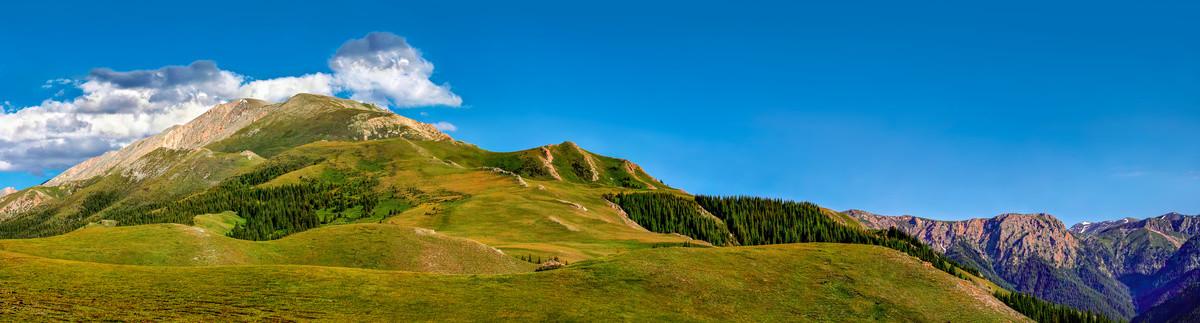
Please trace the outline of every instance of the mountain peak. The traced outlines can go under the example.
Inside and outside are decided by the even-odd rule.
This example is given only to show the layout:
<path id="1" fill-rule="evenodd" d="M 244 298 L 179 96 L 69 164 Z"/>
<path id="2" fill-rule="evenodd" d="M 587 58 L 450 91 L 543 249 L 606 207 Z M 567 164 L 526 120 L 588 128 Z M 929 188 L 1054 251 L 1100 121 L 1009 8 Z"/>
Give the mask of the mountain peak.
<path id="1" fill-rule="evenodd" d="M 139 158 L 159 148 L 178 149 L 192 149 L 215 145 L 214 150 L 228 152 L 251 151 L 266 158 L 285 149 L 320 140 L 338 140 L 351 141 L 401 137 L 417 140 L 445 140 L 451 138 L 430 125 L 401 116 L 373 104 L 302 92 L 278 104 L 251 98 L 243 98 L 216 105 L 198 117 L 182 125 L 177 125 L 121 148 L 90 159 L 70 168 L 42 185 L 57 186 L 71 182 L 85 180 L 105 174 L 114 169 L 122 169 Z M 231 139 L 244 139 L 237 142 L 230 142 Z"/>
<path id="2" fill-rule="evenodd" d="M 1075 234 L 1092 234 L 1101 232 L 1114 227 L 1120 226 L 1139 221 L 1139 219 L 1129 217 L 1123 218 L 1125 219 L 1097 222 L 1081 222 L 1070 227 L 1069 231 Z"/>
<path id="3" fill-rule="evenodd" d="M 159 148 L 179 149 L 198 148 L 226 138 L 245 126 L 269 113 L 272 103 L 256 99 L 244 98 L 219 104 L 187 123 L 170 127 L 159 133 L 135 142 L 120 149 L 107 152 L 100 156 L 92 158 L 70 168 L 42 185 L 43 186 L 58 186 L 69 182 L 84 180 L 104 174 L 111 169 L 120 169 L 137 159 Z"/>
<path id="4" fill-rule="evenodd" d="M 5 187 L 7 188 L 0 189 L 0 197 L 2 197 L 10 194 L 15 193 L 18 191 L 13 187 Z"/>

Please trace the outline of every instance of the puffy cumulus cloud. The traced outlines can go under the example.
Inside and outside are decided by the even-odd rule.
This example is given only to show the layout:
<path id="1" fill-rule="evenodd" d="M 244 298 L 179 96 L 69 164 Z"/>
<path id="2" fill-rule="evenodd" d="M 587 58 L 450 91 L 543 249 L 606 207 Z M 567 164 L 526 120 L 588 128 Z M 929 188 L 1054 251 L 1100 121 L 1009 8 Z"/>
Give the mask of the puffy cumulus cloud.
<path id="1" fill-rule="evenodd" d="M 169 127 L 193 119 L 214 105 L 243 97 L 279 102 L 299 93 L 323 94 L 348 93 L 352 99 L 395 107 L 433 106 L 460 106 L 462 100 L 445 85 L 437 85 L 429 80 L 434 67 L 401 37 L 388 33 L 372 33 L 361 39 L 351 40 L 342 45 L 328 63 L 332 73 L 318 73 L 261 80 L 251 80 L 239 74 L 218 68 L 215 62 L 201 60 L 186 66 L 168 66 L 153 70 L 117 71 L 105 68 L 93 69 L 82 80 L 58 79 L 47 81 L 43 87 L 69 87 L 82 94 L 65 100 L 47 99 L 37 106 L 17 108 L 6 102 L 0 113 L 0 171 L 28 171 L 36 174 L 45 169 L 62 169 L 109 150 L 116 149 Z M 446 123 L 438 129 L 455 131 L 454 125 Z"/>
<path id="2" fill-rule="evenodd" d="M 353 92 L 351 99 L 374 103 L 383 106 L 405 107 L 435 105 L 460 106 L 463 100 L 451 91 L 448 85 L 437 85 L 429 80 L 434 68 L 433 64 L 423 58 L 418 50 L 408 45 L 404 38 L 388 33 L 369 33 L 365 38 L 348 41 L 339 48 L 334 56 L 329 61 L 329 67 L 335 72 L 337 84 L 346 91 Z"/>

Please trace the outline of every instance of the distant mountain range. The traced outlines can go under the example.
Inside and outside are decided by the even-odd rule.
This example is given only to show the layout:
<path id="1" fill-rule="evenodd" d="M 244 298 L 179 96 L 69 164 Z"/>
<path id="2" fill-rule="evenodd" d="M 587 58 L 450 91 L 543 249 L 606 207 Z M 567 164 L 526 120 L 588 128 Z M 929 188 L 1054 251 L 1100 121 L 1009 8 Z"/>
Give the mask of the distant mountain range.
<path id="1" fill-rule="evenodd" d="M 1144 219 L 1131 218 L 1096 223 L 1084 222 L 1068 228 L 1059 220 L 1049 214 L 1006 214 L 987 219 L 975 219 L 960 221 L 940 221 L 908 216 L 882 216 L 859 210 L 843 212 L 857 219 L 868 228 L 898 227 L 915 236 L 959 262 L 979 268 L 985 277 L 999 285 L 1079 308 L 1090 309 L 1129 319 L 1179 295 L 1190 285 L 1200 281 L 1200 217 L 1175 213 Z"/>

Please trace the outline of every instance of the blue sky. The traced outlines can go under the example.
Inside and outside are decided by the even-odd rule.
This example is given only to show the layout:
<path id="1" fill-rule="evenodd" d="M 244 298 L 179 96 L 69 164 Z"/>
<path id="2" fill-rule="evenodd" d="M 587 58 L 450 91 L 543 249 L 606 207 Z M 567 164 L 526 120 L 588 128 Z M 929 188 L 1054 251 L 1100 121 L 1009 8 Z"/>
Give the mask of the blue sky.
<path id="1" fill-rule="evenodd" d="M 402 36 L 436 67 L 430 79 L 462 97 L 461 107 L 397 108 L 398 113 L 428 122 L 446 121 L 458 127 L 450 135 L 490 150 L 511 151 L 570 140 L 594 152 L 633 160 L 667 183 L 697 194 L 746 194 L 810 201 L 839 210 L 855 208 L 888 215 L 908 214 L 946 220 L 990 216 L 1011 212 L 1047 212 L 1068 223 L 1160 215 L 1167 212 L 1200 213 L 1200 44 L 1199 6 L 1185 3 L 1049 2 L 1007 2 L 1001 5 L 845 1 L 816 4 L 789 2 L 606 2 L 601 4 L 453 2 L 372 4 L 352 1 L 210 2 L 200 6 L 176 6 L 156 2 L 127 4 L 9 4 L 0 15 L 0 98 L 13 110 L 79 94 L 69 86 L 43 87 L 49 79 L 83 79 L 95 67 L 130 72 L 211 59 L 219 68 L 257 80 L 330 72 L 328 61 L 341 44 L 378 30 Z M 41 177 L 25 171 L 0 173 L 0 186 L 28 187 L 44 181 L 61 169 L 47 169 Z"/>

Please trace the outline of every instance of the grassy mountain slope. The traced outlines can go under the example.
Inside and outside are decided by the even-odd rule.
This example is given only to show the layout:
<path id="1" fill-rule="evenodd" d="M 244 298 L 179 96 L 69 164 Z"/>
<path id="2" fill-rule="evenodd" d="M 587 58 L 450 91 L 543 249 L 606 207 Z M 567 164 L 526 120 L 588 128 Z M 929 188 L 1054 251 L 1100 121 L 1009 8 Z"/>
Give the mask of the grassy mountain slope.
<path id="1" fill-rule="evenodd" d="M 107 216 L 106 210 L 117 210 L 122 206 L 145 205 L 173 201 L 184 197 L 196 191 L 207 188 L 235 174 L 240 170 L 261 163 L 263 159 L 253 154 L 233 153 L 219 153 L 204 149 L 174 149 L 160 148 L 137 158 L 128 168 L 82 182 L 72 184 L 80 187 L 70 189 L 70 194 L 60 193 L 30 211 L 19 213 L 0 223 L 0 238 L 20 238 L 50 236 L 64 233 L 84 226 L 92 222 L 98 223 Z M 67 186 L 52 188 L 34 187 L 21 192 L 32 192 L 49 190 L 62 192 Z"/>
<path id="2" fill-rule="evenodd" d="M 512 254 L 558 257 L 575 261 L 632 249 L 643 248 L 659 243 L 678 243 L 691 240 L 686 238 L 649 232 L 629 223 L 628 219 L 602 199 L 600 195 L 613 191 L 615 187 L 561 181 L 526 178 L 482 168 L 490 157 L 502 154 L 487 151 L 456 141 L 417 141 L 395 138 L 360 142 L 318 142 L 296 148 L 272 158 L 322 158 L 321 162 L 280 176 L 259 186 L 268 187 L 299 183 L 312 179 L 335 183 L 367 178 L 377 180 L 374 191 L 399 196 L 414 207 L 398 215 L 388 218 L 383 222 L 405 226 L 428 228 L 447 235 L 475 240 L 501 249 Z M 376 222 L 384 217 L 373 217 Z"/>
<path id="3" fill-rule="evenodd" d="M 360 141 L 398 137 L 416 140 L 446 140 L 450 139 L 427 124 L 417 122 L 370 104 L 320 95 L 299 94 L 278 105 L 273 114 L 264 117 L 239 130 L 227 139 L 208 145 L 211 150 L 226 152 L 252 151 L 264 157 L 270 157 L 294 147 L 317 141 Z"/>
<path id="4" fill-rule="evenodd" d="M 0 315 L 17 320 L 63 319 L 186 320 L 218 318 L 244 320 L 266 319 L 410 321 L 437 318 L 464 320 L 514 319 L 525 320 L 632 320 L 739 321 L 850 320 L 991 322 L 1027 321 L 972 284 L 942 273 L 900 253 L 880 247 L 834 244 L 800 244 L 751 247 L 646 249 L 588 261 L 548 272 L 479 276 L 445 275 L 326 267 L 288 266 L 159 267 L 102 264 L 42 258 L 0 250 Z"/>
<path id="5" fill-rule="evenodd" d="M 627 160 L 602 156 L 584 150 L 574 143 L 569 141 L 560 144 L 544 146 L 521 151 L 494 154 L 485 159 L 485 165 L 507 170 L 528 178 L 544 180 L 553 180 L 577 183 L 639 189 L 647 189 L 670 188 L 648 174 L 639 166 Z"/>
<path id="6" fill-rule="evenodd" d="M 208 229 L 176 224 L 155 224 L 127 227 L 82 229 L 65 235 L 36 239 L 0 240 L 0 249 L 49 258 L 114 264 L 156 266 L 209 266 L 286 264 L 464 274 L 509 273 L 531 271 L 535 266 L 504 254 L 488 246 L 465 239 L 448 237 L 429 230 L 383 224 L 361 224 L 329 226 L 292 235 L 279 240 L 258 242 L 231 238 Z"/>

